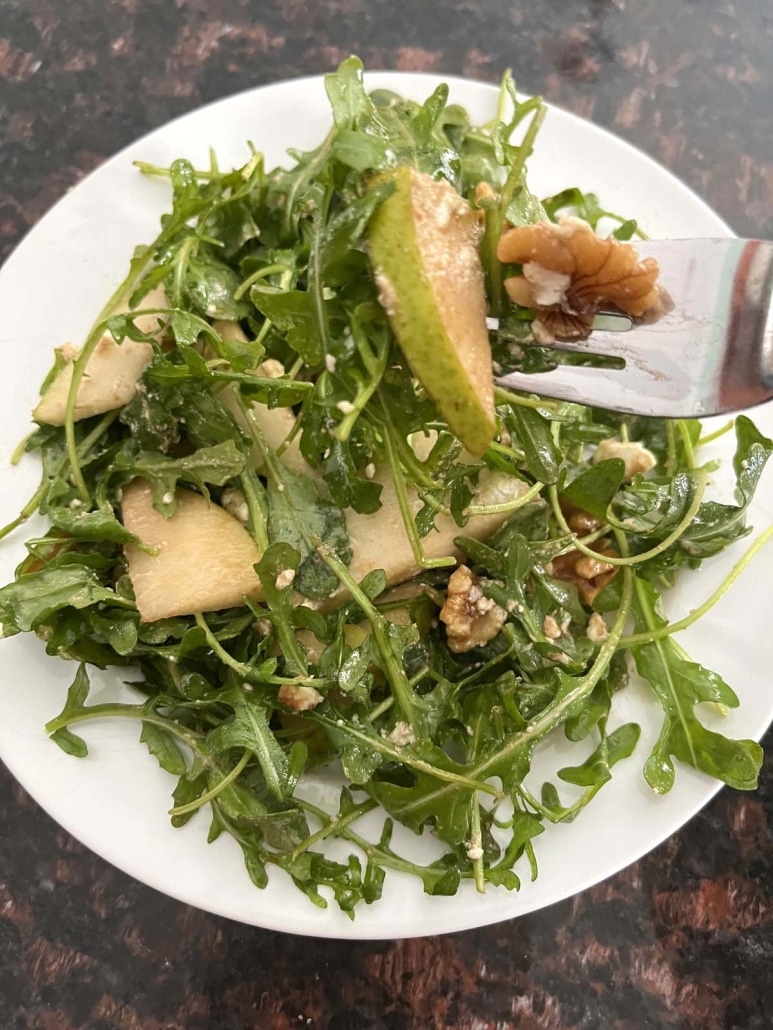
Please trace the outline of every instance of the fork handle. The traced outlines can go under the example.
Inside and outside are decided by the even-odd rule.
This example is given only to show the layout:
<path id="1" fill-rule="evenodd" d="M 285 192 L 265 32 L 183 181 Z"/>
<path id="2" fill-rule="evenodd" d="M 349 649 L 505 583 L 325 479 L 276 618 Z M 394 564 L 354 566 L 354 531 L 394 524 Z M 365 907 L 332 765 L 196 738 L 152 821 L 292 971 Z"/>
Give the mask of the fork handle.
<path id="1" fill-rule="evenodd" d="M 773 251 L 773 243 L 757 240 L 748 240 L 745 245 L 738 261 L 732 286 L 730 314 L 726 338 L 727 343 L 721 378 L 721 398 L 724 410 L 738 410 L 755 405 L 773 397 Z M 759 374 L 757 382 L 750 373 L 753 369 Z"/>

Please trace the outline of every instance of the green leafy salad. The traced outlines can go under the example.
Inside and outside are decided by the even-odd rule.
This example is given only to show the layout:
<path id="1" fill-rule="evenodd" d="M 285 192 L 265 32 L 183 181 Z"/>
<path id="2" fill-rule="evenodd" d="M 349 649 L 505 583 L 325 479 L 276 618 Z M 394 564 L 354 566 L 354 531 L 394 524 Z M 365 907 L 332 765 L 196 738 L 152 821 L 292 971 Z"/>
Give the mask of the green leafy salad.
<path id="1" fill-rule="evenodd" d="M 659 597 L 674 581 L 750 532 L 745 515 L 773 445 L 743 415 L 735 420 L 735 497 L 725 503 L 704 496 L 714 466 L 702 460 L 702 424 L 628 416 L 497 388 L 491 371 L 550 369 L 557 353 L 535 342 L 533 309 L 513 302 L 504 284 L 522 271 L 497 257 L 503 232 L 572 215 L 621 243 L 639 234 L 637 224 L 603 211 L 596 197 L 573 190 L 540 201 L 528 190 L 524 169 L 545 111 L 539 98 L 520 103 L 506 75 L 496 119 L 477 127 L 441 86 L 422 104 L 363 88 L 361 63 L 352 57 L 325 79 L 334 125 L 317 150 L 291 153 L 291 167 L 268 170 L 259 151 L 233 172 L 177 160 L 169 168 L 141 165 L 141 173 L 168 179 L 173 197 L 155 241 L 136 250 L 127 276 L 82 348 L 60 347 L 34 416 L 38 426 L 18 451 L 38 454 L 44 471 L 38 490 L 3 536 L 39 512 L 51 527 L 31 541 L 13 582 L 0 590 L 3 636 L 33 631 L 50 654 L 78 663 L 64 708 L 46 727 L 53 741 L 74 757 L 88 754 L 78 726 L 96 718 L 133 719 L 152 756 L 175 780 L 171 818 L 176 827 L 208 811 L 211 841 L 225 832 L 238 841 L 252 882 L 263 888 L 276 865 L 318 906 L 334 899 L 347 914 L 380 898 L 387 869 L 414 875 L 430 895 L 454 895 L 463 879 L 517 890 L 524 872 L 537 876 L 535 839 L 548 823 L 568 822 L 582 812 L 624 758 L 639 763 L 654 794 L 670 791 L 680 762 L 739 789 L 754 789 L 763 753 L 755 741 L 730 739 L 702 724 L 698 706 L 736 707 L 737 695 L 719 676 L 693 661 L 672 637 L 713 605 L 767 537 L 764 533 L 705 604 L 678 623 L 668 624 Z M 662 728 L 651 754 L 638 752 L 639 726 L 609 720 L 612 700 L 634 671 L 651 687 Z M 115 669 L 137 689 L 136 703 L 89 703 L 89 668 Z M 540 784 L 529 771 L 536 747 L 547 751 L 558 734 L 577 747 L 577 759 Z M 417 865 L 390 843 L 394 822 L 437 839 L 437 860 Z M 304 788 L 317 769 L 336 766 L 342 783 L 337 811 L 321 811 Z M 366 838 L 359 820 L 375 810 L 384 817 L 380 838 Z M 330 837 L 350 847 L 349 861 L 334 861 L 324 851 Z"/>

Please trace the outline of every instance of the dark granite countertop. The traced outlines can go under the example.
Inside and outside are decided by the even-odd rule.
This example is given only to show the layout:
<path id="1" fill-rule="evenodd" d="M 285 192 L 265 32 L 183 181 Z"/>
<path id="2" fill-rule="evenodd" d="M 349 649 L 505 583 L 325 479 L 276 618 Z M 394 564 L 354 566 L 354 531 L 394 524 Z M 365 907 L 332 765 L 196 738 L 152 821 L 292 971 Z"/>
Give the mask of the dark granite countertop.
<path id="1" fill-rule="evenodd" d="M 0 772 L 0 1030 L 242 1030 L 248 1028 L 531 1030 L 636 1030 L 671 1027 L 693 1030 L 761 1030 L 773 1026 L 773 848 L 773 763 L 768 759 L 759 792 L 750 796 L 724 791 L 681 832 L 617 877 L 549 910 L 483 930 L 407 942 L 349 943 L 296 938 L 234 924 L 166 899 L 108 866 L 58 828 L 4 772 Z M 154 126 L 209 100 L 261 83 L 327 69 L 353 51 L 371 67 L 430 70 L 494 81 L 506 66 L 514 66 L 520 85 L 615 130 L 677 172 L 743 235 L 773 235 L 773 10 L 767 0 L 462 0 L 423 3 L 397 0 L 0 0 L 0 249 L 5 255 L 59 196 L 111 153 Z"/>

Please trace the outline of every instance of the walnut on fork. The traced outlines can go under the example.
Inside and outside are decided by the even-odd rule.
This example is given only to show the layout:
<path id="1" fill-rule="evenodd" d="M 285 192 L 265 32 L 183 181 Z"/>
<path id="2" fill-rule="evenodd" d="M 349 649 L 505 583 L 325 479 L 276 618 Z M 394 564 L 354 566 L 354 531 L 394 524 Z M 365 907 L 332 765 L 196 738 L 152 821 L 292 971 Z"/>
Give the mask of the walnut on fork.
<path id="1" fill-rule="evenodd" d="M 536 315 L 532 328 L 536 341 L 545 344 L 561 339 L 584 339 L 590 334 L 595 314 L 605 308 L 614 308 L 633 317 L 641 317 L 663 305 L 662 292 L 657 284 L 659 269 L 657 261 L 651 258 L 640 260 L 635 246 L 612 237 L 600 238 L 587 223 L 575 218 L 563 218 L 557 223 L 544 221 L 531 225 L 514 227 L 505 232 L 499 242 L 497 256 L 502 263 L 522 265 L 522 275 L 508 278 L 504 283 L 512 302 L 533 310 Z"/>

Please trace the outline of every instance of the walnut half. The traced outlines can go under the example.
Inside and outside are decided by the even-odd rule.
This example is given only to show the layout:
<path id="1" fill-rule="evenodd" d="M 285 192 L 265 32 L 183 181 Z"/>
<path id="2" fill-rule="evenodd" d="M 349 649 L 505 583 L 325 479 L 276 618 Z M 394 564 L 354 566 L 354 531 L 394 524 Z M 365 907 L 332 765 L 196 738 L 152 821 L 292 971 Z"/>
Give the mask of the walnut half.
<path id="1" fill-rule="evenodd" d="M 559 338 L 584 338 L 589 335 L 594 314 L 605 307 L 614 307 L 633 317 L 639 317 L 662 305 L 661 292 L 657 284 L 659 266 L 653 258 L 640 259 L 634 246 L 611 237 L 602 239 L 584 222 L 575 218 L 563 218 L 556 224 L 547 221 L 509 229 L 500 240 L 497 253 L 500 262 L 523 265 L 523 275 L 507 279 L 504 284 L 513 302 L 535 310 L 534 336 L 539 342 L 547 343 Z"/>
<path id="2" fill-rule="evenodd" d="M 465 565 L 460 565 L 452 574 L 449 580 L 446 600 L 440 612 L 440 619 L 446 626 L 448 648 L 455 653 L 463 653 L 486 644 L 497 636 L 507 618 L 507 612 L 484 595 L 479 585 L 478 577 Z"/>

